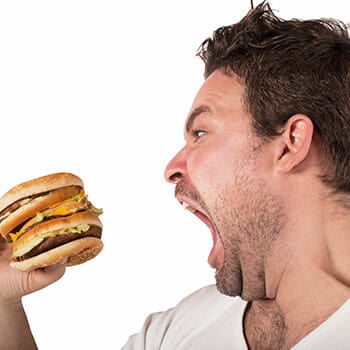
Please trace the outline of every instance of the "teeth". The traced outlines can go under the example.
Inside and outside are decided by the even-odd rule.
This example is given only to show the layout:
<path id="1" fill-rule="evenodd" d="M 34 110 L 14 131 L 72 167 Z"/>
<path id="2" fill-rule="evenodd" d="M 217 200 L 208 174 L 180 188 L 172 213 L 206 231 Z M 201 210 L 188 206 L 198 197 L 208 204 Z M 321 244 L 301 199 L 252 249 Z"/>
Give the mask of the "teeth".
<path id="1" fill-rule="evenodd" d="M 189 203 L 184 202 L 182 204 L 183 208 L 190 211 L 190 212 L 194 212 L 197 211 L 188 204 Z"/>

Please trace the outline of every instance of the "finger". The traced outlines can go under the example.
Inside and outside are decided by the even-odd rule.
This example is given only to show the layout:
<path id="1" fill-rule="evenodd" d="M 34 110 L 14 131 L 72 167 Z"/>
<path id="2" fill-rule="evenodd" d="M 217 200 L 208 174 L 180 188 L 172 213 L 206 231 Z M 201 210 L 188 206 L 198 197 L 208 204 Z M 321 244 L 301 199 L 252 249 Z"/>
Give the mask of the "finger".
<path id="1" fill-rule="evenodd" d="M 57 263 L 44 268 L 38 269 L 32 272 L 31 275 L 31 281 L 33 288 L 33 290 L 41 289 L 58 280 L 64 275 L 66 268 L 66 258 L 58 263 Z"/>

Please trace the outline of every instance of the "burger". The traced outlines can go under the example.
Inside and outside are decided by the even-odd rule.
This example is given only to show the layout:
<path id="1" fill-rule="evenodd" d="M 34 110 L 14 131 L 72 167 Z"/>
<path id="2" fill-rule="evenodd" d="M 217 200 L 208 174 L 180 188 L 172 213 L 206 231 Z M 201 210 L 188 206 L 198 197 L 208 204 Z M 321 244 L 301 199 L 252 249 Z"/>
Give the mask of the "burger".
<path id="1" fill-rule="evenodd" d="M 10 266 L 20 271 L 29 271 L 51 265 L 65 259 L 68 266 L 80 264 L 95 257 L 103 249 L 103 243 L 101 239 L 103 225 L 99 218 L 103 211 L 97 208 L 89 201 L 84 189 L 84 185 L 81 179 L 72 173 L 60 172 L 36 178 L 13 187 L 0 198 L 0 234 L 6 241 L 12 245 L 12 253 Z"/>

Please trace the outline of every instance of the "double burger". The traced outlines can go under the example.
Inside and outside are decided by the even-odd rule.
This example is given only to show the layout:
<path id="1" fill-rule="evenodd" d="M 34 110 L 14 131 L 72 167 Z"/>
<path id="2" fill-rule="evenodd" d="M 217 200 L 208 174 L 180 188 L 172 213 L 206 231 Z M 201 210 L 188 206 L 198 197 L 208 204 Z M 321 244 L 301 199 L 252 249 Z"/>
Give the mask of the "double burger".
<path id="1" fill-rule="evenodd" d="M 95 257 L 104 248 L 101 238 L 103 225 L 98 217 L 103 211 L 95 207 L 88 199 L 84 189 L 84 185 L 81 179 L 72 173 L 60 172 L 33 179 L 13 187 L 0 198 L 0 234 L 6 241 L 12 245 L 12 253 L 10 266 L 20 271 L 29 271 L 51 265 L 65 259 L 68 266 L 80 264 Z"/>

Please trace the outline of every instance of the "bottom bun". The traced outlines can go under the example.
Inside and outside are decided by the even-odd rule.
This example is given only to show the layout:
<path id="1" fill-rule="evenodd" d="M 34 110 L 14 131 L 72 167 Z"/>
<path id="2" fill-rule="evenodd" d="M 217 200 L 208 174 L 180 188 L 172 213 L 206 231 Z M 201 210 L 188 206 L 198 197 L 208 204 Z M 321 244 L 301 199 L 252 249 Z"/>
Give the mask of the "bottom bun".
<path id="1" fill-rule="evenodd" d="M 20 261 L 12 261 L 9 265 L 13 268 L 22 271 L 31 271 L 35 269 L 45 267 L 57 263 L 66 257 L 67 259 L 66 265 L 69 266 L 81 264 L 99 254 L 103 247 L 103 243 L 100 239 L 93 237 L 86 237 L 84 238 L 78 239 L 67 243 L 33 257 Z"/>

